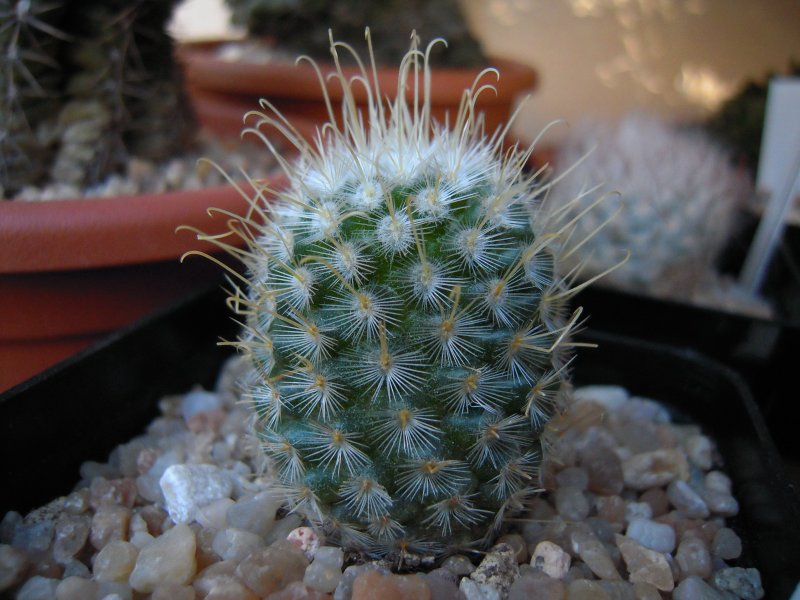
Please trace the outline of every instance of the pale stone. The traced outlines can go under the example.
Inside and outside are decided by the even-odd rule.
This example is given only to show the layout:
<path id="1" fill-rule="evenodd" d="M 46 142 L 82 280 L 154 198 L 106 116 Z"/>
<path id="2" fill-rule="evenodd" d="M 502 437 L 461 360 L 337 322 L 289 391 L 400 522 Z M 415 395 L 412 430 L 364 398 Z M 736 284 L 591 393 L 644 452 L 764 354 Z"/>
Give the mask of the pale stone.
<path id="1" fill-rule="evenodd" d="M 739 511 L 739 506 L 737 500 L 730 494 L 707 489 L 703 491 L 702 497 L 709 509 L 711 513 L 721 516 L 729 517 L 737 515 Z"/>
<path id="2" fill-rule="evenodd" d="M 626 532 L 626 536 L 634 540 L 645 547 L 661 553 L 670 553 L 675 549 L 676 541 L 675 530 L 669 525 L 655 522 L 648 519 L 634 519 L 628 526 Z"/>
<path id="3" fill-rule="evenodd" d="M 656 587 L 649 583 L 641 582 L 633 582 L 633 588 L 635 600 L 662 600 L 662 596 Z"/>
<path id="4" fill-rule="evenodd" d="M 99 552 L 95 558 L 93 565 L 93 575 L 96 580 L 101 581 L 112 581 L 123 582 L 128 581 L 129 576 L 135 566 L 139 551 L 139 549 L 132 543 L 120 540 L 116 540 L 109 543 Z"/>
<path id="5" fill-rule="evenodd" d="M 293 529 L 287 536 L 286 539 L 298 547 L 304 554 L 308 560 L 313 560 L 321 544 L 321 540 L 313 528 L 305 526 Z"/>
<path id="6" fill-rule="evenodd" d="M 98 585 L 97 598 L 104 600 L 134 600 L 134 592 L 128 583 L 104 581 L 102 582 L 97 582 Z"/>
<path id="7" fill-rule="evenodd" d="M 111 480 L 101 477 L 95 477 L 90 484 L 90 496 L 89 501 L 91 506 L 96 509 L 102 506 L 124 506 L 128 508 L 133 508 L 137 495 L 137 488 L 135 480 L 129 478 L 111 479 Z"/>
<path id="8" fill-rule="evenodd" d="M 75 576 L 71 576 L 63 579 L 58 585 L 55 591 L 55 596 L 56 600 L 85 600 L 95 598 L 97 591 L 97 583 L 89 579 Z"/>
<path id="9" fill-rule="evenodd" d="M 522 575 L 513 582 L 509 590 L 508 600 L 564 600 L 566 597 L 566 586 L 562 582 L 552 578 L 542 573 L 533 572 Z"/>
<path id="10" fill-rule="evenodd" d="M 645 547 L 625 536 L 617 535 L 616 542 L 630 575 L 629 579 L 632 583 L 639 582 L 648 583 L 663 591 L 672 591 L 674 587 L 674 580 L 670 566 L 664 554 Z"/>
<path id="11" fill-rule="evenodd" d="M 307 586 L 315 590 L 325 593 L 331 593 L 335 590 L 342 578 L 342 568 L 344 557 L 342 550 L 339 548 L 327 546 L 319 548 L 315 555 L 313 562 L 306 568 L 303 579 L 303 583 Z"/>
<path id="12" fill-rule="evenodd" d="M 193 416 L 199 413 L 216 411 L 222 409 L 222 401 L 218 394 L 198 389 L 191 391 L 183 396 L 180 409 L 184 420 L 187 424 Z"/>
<path id="13" fill-rule="evenodd" d="M 710 439 L 703 435 L 697 434 L 691 436 L 685 441 L 684 446 L 690 461 L 699 468 L 706 471 L 712 467 L 713 461 L 713 445 Z"/>
<path id="14" fill-rule="evenodd" d="M 159 585 L 155 588 L 150 597 L 149 600 L 196 600 L 196 594 L 194 588 L 189 585 L 185 585 L 169 583 Z"/>
<path id="15" fill-rule="evenodd" d="M 228 509 L 227 516 L 227 521 L 230 526 L 252 532 L 261 537 L 266 536 L 274 526 L 276 512 L 281 505 L 281 501 L 271 490 L 258 493 L 254 496 L 241 499 Z"/>
<path id="16" fill-rule="evenodd" d="M 214 552 L 223 560 L 232 560 L 235 562 L 239 562 L 256 550 L 264 547 L 264 543 L 261 537 L 251 532 L 233 528 L 227 528 L 218 531 L 213 539 L 212 546 Z"/>
<path id="17" fill-rule="evenodd" d="M 567 590 L 567 598 L 570 600 L 612 600 L 610 595 L 602 588 L 599 582 L 582 579 L 569 582 Z"/>
<path id="18" fill-rule="evenodd" d="M 513 547 L 504 543 L 493 546 L 469 577 L 479 584 L 487 584 L 499 589 L 502 595 L 506 595 L 509 588 L 514 579 L 519 575 L 519 568 L 515 559 L 516 553 Z"/>
<path id="19" fill-rule="evenodd" d="M 301 582 L 291 582 L 286 587 L 267 596 L 265 600 L 330 600 L 330 594 L 320 592 L 307 586 Z"/>
<path id="20" fill-rule="evenodd" d="M 613 580 L 617 580 L 621 579 L 620 575 L 615 566 L 611 556 L 605 546 L 592 534 L 581 531 L 576 531 L 571 536 L 572 545 L 575 551 L 596 576 L 602 579 Z"/>
<path id="21" fill-rule="evenodd" d="M 16 593 L 15 600 L 56 600 L 56 591 L 60 581 L 54 578 L 49 578 L 36 575 L 27 580 Z"/>
<path id="22" fill-rule="evenodd" d="M 691 576 L 696 576 L 705 579 L 711 575 L 712 567 L 711 557 L 707 545 L 703 539 L 696 535 L 685 535 L 682 540 L 675 556 L 675 561 L 679 569 L 681 580 Z"/>
<path id="23" fill-rule="evenodd" d="M 730 567 L 721 569 L 713 574 L 712 580 L 714 586 L 720 590 L 731 592 L 743 600 L 759 600 L 764 597 L 765 593 L 761 583 L 759 570 L 752 568 Z"/>
<path id="24" fill-rule="evenodd" d="M 678 584 L 673 591 L 672 596 L 672 600 L 725 600 L 722 594 L 697 576 L 691 576 Z"/>
<path id="25" fill-rule="evenodd" d="M 196 571 L 196 562 L 195 558 L 196 542 L 194 532 L 186 524 L 177 524 L 140 550 L 134 569 L 129 578 L 130 585 L 138 592 L 149 593 L 153 591 L 157 585 L 165 583 L 186 584 L 190 582 Z"/>
<path id="26" fill-rule="evenodd" d="M 236 576 L 250 589 L 260 596 L 266 596 L 293 581 L 302 581 L 308 561 L 299 549 L 288 541 L 283 540 L 277 542 L 266 548 L 255 550 L 240 563 L 236 570 Z"/>
<path id="27" fill-rule="evenodd" d="M 216 466 L 207 464 L 177 464 L 169 466 L 159 480 L 159 484 L 164 498 L 169 516 L 176 523 L 188 524 L 194 520 L 197 509 L 219 499 L 229 497 L 234 489 L 231 479 L 223 470 Z"/>
<path id="28" fill-rule="evenodd" d="M 600 405 L 607 410 L 611 412 L 615 412 L 623 406 L 629 398 L 629 394 L 625 387 L 609 385 L 590 385 L 576 388 L 572 394 L 576 402 L 593 402 Z"/>
<path id="29" fill-rule="evenodd" d="M 458 586 L 458 578 L 448 569 L 435 569 L 424 576 L 433 600 L 462 600 Z"/>
<path id="30" fill-rule="evenodd" d="M 460 580 L 459 589 L 465 600 L 503 600 L 504 595 L 499 588 L 487 583 L 480 583 L 473 580 L 468 577 L 465 577 Z"/>
<path id="31" fill-rule="evenodd" d="M 458 576 L 468 575 L 476 569 L 475 565 L 471 562 L 469 558 L 463 555 L 453 555 L 446 558 L 442 564 L 442 568 L 446 569 Z"/>
<path id="32" fill-rule="evenodd" d="M 723 560 L 733 560 L 739 558 L 742 552 L 742 542 L 738 535 L 730 528 L 723 527 L 718 530 L 715 535 L 712 544 L 711 550 L 713 555 Z"/>
<path id="33" fill-rule="evenodd" d="M 555 506 L 560 516 L 569 521 L 582 521 L 589 515 L 591 507 L 587 498 L 580 489 L 568 486 L 556 489 L 554 496 Z"/>
<path id="34" fill-rule="evenodd" d="M 704 478 L 704 488 L 709 491 L 714 491 L 723 494 L 731 494 L 732 488 L 732 483 L 730 478 L 724 473 L 720 471 L 709 471 Z"/>
<path id="35" fill-rule="evenodd" d="M 708 517 L 709 513 L 709 509 L 706 503 L 700 495 L 686 482 L 682 480 L 675 480 L 669 484 L 667 491 L 667 495 L 671 504 L 677 510 L 686 516 L 693 519 L 704 519 Z"/>
<path id="36" fill-rule="evenodd" d="M 261 596 L 255 593 L 240 581 L 233 579 L 221 581 L 210 590 L 208 594 L 204 596 L 204 600 L 260 600 Z"/>
<path id="37" fill-rule="evenodd" d="M 230 507 L 234 505 L 234 501 L 230 498 L 222 498 L 196 509 L 195 518 L 198 523 L 204 527 L 210 529 L 223 529 L 228 525 L 227 518 L 227 512 Z"/>
<path id="38" fill-rule="evenodd" d="M 654 487 L 664 486 L 676 479 L 689 479 L 689 466 L 683 451 L 678 449 L 662 449 L 633 455 L 622 462 L 623 478 L 626 485 L 634 490 L 644 490 Z"/>
<path id="39" fill-rule="evenodd" d="M 424 576 L 420 575 L 405 575 L 383 574 L 376 571 L 366 571 L 357 576 L 353 583 L 352 600 L 371 600 L 375 599 L 386 600 L 407 600 L 412 598 L 416 600 L 431 600 L 430 590 Z"/>
<path id="40" fill-rule="evenodd" d="M 609 581 L 603 580 L 598 582 L 599 586 L 604 590 L 611 600 L 635 600 L 635 592 L 632 583 L 624 580 L 620 581 Z"/>
<path id="41" fill-rule="evenodd" d="M 102 506 L 97 511 L 92 518 L 90 534 L 90 541 L 93 547 L 99 550 L 111 541 L 118 540 L 126 540 L 128 532 L 130 519 L 132 514 L 131 508 L 118 506 Z"/>
<path id="42" fill-rule="evenodd" d="M 79 516 L 63 516 L 56 524 L 53 545 L 53 556 L 56 561 L 63 564 L 68 562 L 83 549 L 87 542 L 91 526 L 91 519 L 83 514 Z"/>
<path id="43" fill-rule="evenodd" d="M 636 520 L 652 518 L 653 513 L 651 505 L 646 502 L 629 502 L 625 507 L 625 520 L 629 523 Z"/>
<path id="44" fill-rule="evenodd" d="M 562 579 L 569 570 L 571 563 L 571 556 L 559 546 L 549 541 L 543 541 L 536 545 L 529 564 L 536 569 L 541 571 L 553 579 Z"/>
<path id="45" fill-rule="evenodd" d="M 0 547 L 0 592 L 8 589 L 21 582 L 29 566 L 29 559 L 25 553 L 12 546 L 3 543 Z"/>
<path id="46" fill-rule="evenodd" d="M 209 594 L 211 590 L 225 582 L 236 579 L 235 574 L 237 563 L 230 561 L 219 561 L 208 566 L 200 571 L 192 582 L 193 587 L 202 599 Z"/>

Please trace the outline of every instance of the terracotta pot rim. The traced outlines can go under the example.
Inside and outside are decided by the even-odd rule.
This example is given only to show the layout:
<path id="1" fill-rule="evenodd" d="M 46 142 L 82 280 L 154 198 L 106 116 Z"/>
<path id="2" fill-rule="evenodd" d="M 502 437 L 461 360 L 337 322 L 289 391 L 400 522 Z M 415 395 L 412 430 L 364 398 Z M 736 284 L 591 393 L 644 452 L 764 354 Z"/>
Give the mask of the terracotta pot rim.
<path id="1" fill-rule="evenodd" d="M 178 60 L 183 64 L 188 85 L 200 89 L 231 93 L 312 99 L 320 96 L 320 83 L 314 68 L 306 62 L 297 63 L 293 61 L 277 60 L 265 63 L 225 60 L 214 56 L 215 47 L 232 40 L 181 43 L 177 51 Z M 485 67 L 469 68 L 433 68 L 432 73 L 432 89 L 436 103 L 456 103 L 460 100 L 463 90 L 471 86 L 477 74 L 489 67 L 495 67 L 499 72 L 499 80 L 491 73 L 485 73 L 481 78 L 482 83 L 495 85 L 496 93 L 482 93 L 480 103 L 490 104 L 507 102 L 521 91 L 535 88 L 538 80 L 536 71 L 531 67 L 511 59 L 490 57 Z M 385 94 L 397 89 L 397 66 L 378 66 L 378 84 Z M 326 86 L 332 101 L 341 100 L 342 92 L 340 84 L 335 79 L 327 79 Z M 359 103 L 367 98 L 362 86 L 354 86 L 354 95 Z M 320 69 L 324 78 L 333 71 L 333 65 L 320 63 Z M 347 67 L 342 70 L 348 77 L 360 73 L 355 67 Z M 411 97 L 414 90 L 408 90 L 407 95 Z"/>
<path id="2" fill-rule="evenodd" d="M 215 250 L 210 243 L 201 244 L 190 231 L 175 231 L 178 226 L 187 225 L 213 233 L 224 231 L 227 218 L 219 214 L 209 214 L 208 208 L 214 207 L 241 214 L 249 208 L 249 202 L 230 184 L 194 190 L 186 190 L 98 199 L 87 198 L 40 202 L 0 201 L 0 275 L 99 268 L 176 259 L 191 249 Z"/>

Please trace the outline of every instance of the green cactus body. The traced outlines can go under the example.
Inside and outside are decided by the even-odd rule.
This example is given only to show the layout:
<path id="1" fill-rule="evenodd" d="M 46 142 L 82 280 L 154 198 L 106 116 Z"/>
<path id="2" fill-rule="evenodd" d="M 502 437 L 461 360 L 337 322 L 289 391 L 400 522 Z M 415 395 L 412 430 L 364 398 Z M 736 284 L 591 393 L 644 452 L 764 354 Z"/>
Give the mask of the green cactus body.
<path id="1" fill-rule="evenodd" d="M 569 335 L 581 312 L 567 313 L 563 304 L 575 290 L 555 275 L 559 255 L 566 251 L 572 222 L 537 219 L 546 187 L 522 171 L 531 149 L 502 151 L 502 132 L 487 139 L 472 108 L 480 85 L 467 92 L 450 130 L 429 121 L 427 55 L 413 47 L 400 67 L 400 88 L 409 91 L 390 104 L 380 102 L 369 71 L 349 82 L 339 73 L 345 92 L 345 122 L 325 127 L 316 147 L 303 143 L 275 112 L 253 113 L 248 117 L 284 129 L 302 152 L 295 162 L 282 161 L 290 183 L 270 208 L 263 200 L 267 192 L 254 181 L 253 214 L 231 222 L 231 231 L 250 242 L 247 252 L 232 250 L 249 268 L 230 300 L 247 322 L 238 344 L 253 360 L 253 372 L 245 390 L 255 409 L 257 437 L 287 492 L 290 505 L 335 542 L 375 554 L 398 552 L 442 552 L 489 540 L 508 513 L 520 508 L 537 488 L 544 425 L 558 408 L 568 366 Z M 368 115 L 355 113 L 351 89 L 367 86 L 372 98 Z M 274 146 L 255 128 L 248 130 Z"/>

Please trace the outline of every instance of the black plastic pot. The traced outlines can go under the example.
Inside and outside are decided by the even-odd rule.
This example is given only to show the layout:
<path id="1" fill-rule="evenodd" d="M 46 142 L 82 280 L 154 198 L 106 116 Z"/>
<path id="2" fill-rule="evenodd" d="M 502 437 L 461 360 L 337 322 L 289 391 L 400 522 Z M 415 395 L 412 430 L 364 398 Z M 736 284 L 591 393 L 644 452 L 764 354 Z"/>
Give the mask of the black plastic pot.
<path id="1" fill-rule="evenodd" d="M 198 384 L 210 387 L 228 351 L 215 343 L 220 337 L 233 339 L 238 329 L 226 310 L 222 292 L 214 290 L 195 296 L 175 308 L 151 318 L 0 396 L 0 452 L 4 485 L 0 489 L 0 516 L 8 510 L 25 512 L 71 490 L 78 478 L 78 467 L 84 460 L 104 460 L 115 446 L 140 433 L 157 412 L 157 402 L 163 395 L 183 392 Z M 664 401 L 678 417 L 698 423 L 717 443 L 742 511 L 731 523 L 743 540 L 745 553 L 736 564 L 759 568 L 768 598 L 788 598 L 798 581 L 797 559 L 800 555 L 800 507 L 783 473 L 781 461 L 751 393 L 741 377 L 719 363 L 697 353 L 589 329 L 582 337 L 600 344 L 600 349 L 581 351 L 574 374 L 578 383 L 603 383 L 623 385 L 634 393 Z"/>

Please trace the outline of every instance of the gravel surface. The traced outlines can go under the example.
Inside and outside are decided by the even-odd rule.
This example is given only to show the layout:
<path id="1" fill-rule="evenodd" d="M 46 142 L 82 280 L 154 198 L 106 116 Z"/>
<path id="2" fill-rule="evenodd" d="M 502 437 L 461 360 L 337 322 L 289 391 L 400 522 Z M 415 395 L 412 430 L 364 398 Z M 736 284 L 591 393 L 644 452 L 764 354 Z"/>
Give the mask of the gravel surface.
<path id="1" fill-rule="evenodd" d="M 662 404 L 632 396 L 622 387 L 593 386 L 576 389 L 570 410 L 551 426 L 552 451 L 540 477 L 545 493 L 535 498 L 526 512 L 512 519 L 495 546 L 487 551 L 453 555 L 440 562 L 420 555 L 377 561 L 330 546 L 283 506 L 279 487 L 264 471 L 265 463 L 248 433 L 252 416 L 248 406 L 238 402 L 234 382 L 245 367 L 239 358 L 227 364 L 214 391 L 196 390 L 160 401 L 161 415 L 150 424 L 146 433 L 115 448 L 107 463 L 83 463 L 76 491 L 24 516 L 9 511 L 0 523 L 0 595 L 22 599 L 190 600 L 269 599 L 498 599 L 756 599 L 764 597 L 758 570 L 735 566 L 743 542 L 725 521 L 739 512 L 729 479 L 720 469 L 714 443 L 695 426 L 673 424 Z"/>

